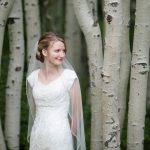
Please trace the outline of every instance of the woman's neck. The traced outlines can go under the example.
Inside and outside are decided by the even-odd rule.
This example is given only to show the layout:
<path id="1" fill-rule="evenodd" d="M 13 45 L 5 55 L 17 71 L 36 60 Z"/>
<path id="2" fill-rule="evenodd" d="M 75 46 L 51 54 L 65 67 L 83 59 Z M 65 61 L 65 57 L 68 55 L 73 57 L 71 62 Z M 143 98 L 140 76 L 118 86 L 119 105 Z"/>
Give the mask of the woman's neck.
<path id="1" fill-rule="evenodd" d="M 47 77 L 50 75 L 53 76 L 54 75 L 58 75 L 60 72 L 60 66 L 54 65 L 47 62 L 44 62 L 44 64 L 41 70 L 44 74 L 46 78 Z"/>

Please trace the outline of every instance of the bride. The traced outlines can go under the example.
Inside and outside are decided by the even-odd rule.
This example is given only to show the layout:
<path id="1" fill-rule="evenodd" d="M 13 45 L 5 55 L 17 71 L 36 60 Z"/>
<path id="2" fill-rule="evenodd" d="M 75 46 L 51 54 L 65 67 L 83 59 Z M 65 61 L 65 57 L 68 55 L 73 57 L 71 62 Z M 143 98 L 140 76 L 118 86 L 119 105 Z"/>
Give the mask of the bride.
<path id="1" fill-rule="evenodd" d="M 75 72 L 71 66 L 68 62 L 65 57 L 66 53 L 66 45 L 64 40 L 52 32 L 48 32 L 43 35 L 39 40 L 36 47 L 36 59 L 33 58 L 29 64 L 27 79 L 27 94 L 30 111 L 29 112 L 28 139 L 30 136 L 30 150 L 86 150 L 85 145 L 84 127 L 83 120 L 82 104 L 81 97 L 79 81 L 77 76 Z M 39 68 L 38 66 L 39 62 L 41 62 Z"/>

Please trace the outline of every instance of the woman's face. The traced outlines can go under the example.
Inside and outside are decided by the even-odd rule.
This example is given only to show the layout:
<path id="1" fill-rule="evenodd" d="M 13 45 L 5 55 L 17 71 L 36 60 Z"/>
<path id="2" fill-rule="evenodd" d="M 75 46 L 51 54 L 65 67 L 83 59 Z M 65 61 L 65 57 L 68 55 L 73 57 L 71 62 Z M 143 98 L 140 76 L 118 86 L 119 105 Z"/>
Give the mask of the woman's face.
<path id="1" fill-rule="evenodd" d="M 49 49 L 43 50 L 43 54 L 45 58 L 45 60 L 46 58 L 48 62 L 54 65 L 61 65 L 66 54 L 65 53 L 65 47 L 64 43 L 60 41 L 57 41 L 51 44 L 50 45 L 48 48 Z"/>

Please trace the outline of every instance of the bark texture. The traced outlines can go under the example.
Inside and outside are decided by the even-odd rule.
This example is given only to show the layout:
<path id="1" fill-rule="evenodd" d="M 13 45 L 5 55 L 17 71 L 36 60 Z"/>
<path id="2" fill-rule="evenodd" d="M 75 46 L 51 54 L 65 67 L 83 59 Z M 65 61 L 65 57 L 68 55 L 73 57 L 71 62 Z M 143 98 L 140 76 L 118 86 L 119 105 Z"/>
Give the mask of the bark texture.
<path id="1" fill-rule="evenodd" d="M 19 150 L 19 146 L 20 126 L 20 108 L 22 80 L 24 67 L 24 42 L 23 23 L 22 8 L 22 4 L 20 0 L 15 0 L 15 2 L 12 10 L 9 17 L 8 24 L 9 39 L 10 49 L 10 61 L 8 74 L 7 83 L 6 95 L 5 122 L 5 135 L 8 148 L 14 150 Z"/>
<path id="2" fill-rule="evenodd" d="M 137 0 L 136 3 L 136 17 L 135 24 L 134 39 L 132 57 L 131 68 L 130 89 L 129 109 L 128 116 L 128 124 L 127 149 L 130 150 L 143 150 L 144 132 L 144 128 L 146 104 L 146 100 L 147 82 L 149 67 L 149 52 L 150 24 L 150 20 L 149 16 L 150 12 L 150 0 L 146 0 L 140 1 L 142 0 Z"/>
<path id="3" fill-rule="evenodd" d="M 0 69 L 1 67 L 1 61 L 2 51 L 3 43 L 4 33 L 5 27 L 7 20 L 9 14 L 13 6 L 14 0 L 1 0 L 0 3 L 0 34 L 1 32 L 0 37 Z M 1 73 L 1 68 L 0 70 L 0 75 Z"/>
<path id="4" fill-rule="evenodd" d="M 93 19 L 96 23 L 98 20 L 98 1 L 96 0 L 87 0 L 89 9 L 92 14 Z"/>
<path id="5" fill-rule="evenodd" d="M 104 4 L 105 22 L 105 39 L 104 56 L 103 71 L 102 75 L 103 79 L 102 99 L 103 103 L 102 107 L 103 117 L 103 149 L 106 150 L 119 150 L 120 148 L 120 127 L 119 123 L 118 104 L 119 84 L 120 78 L 119 74 L 120 68 L 120 58 L 122 38 L 122 27 L 123 23 L 122 18 L 122 1 L 120 0 L 104 0 Z"/>
<path id="6" fill-rule="evenodd" d="M 34 53 L 33 54 L 33 49 L 41 34 L 40 16 L 39 9 L 39 5 L 38 0 L 24 0 L 25 12 L 25 21 L 26 25 L 27 39 L 27 49 L 28 63 L 29 61 Z"/>
<path id="7" fill-rule="evenodd" d="M 88 6 L 88 4 L 86 0 L 73 0 L 74 7 L 76 16 L 80 26 L 84 34 L 86 40 L 88 51 L 88 61 L 90 77 L 90 86 L 91 98 L 90 96 L 91 102 L 91 112 L 92 116 L 91 125 L 91 150 L 97 150 L 102 148 L 102 129 L 101 106 L 101 87 L 102 83 L 101 76 L 102 64 L 103 58 L 102 49 L 101 34 L 99 25 L 97 22 L 97 20 L 94 20 L 94 16 L 93 12 L 96 11 L 91 12 Z"/>
<path id="8" fill-rule="evenodd" d="M 127 1 L 122 1 L 123 5 L 123 31 L 122 38 L 121 57 L 120 74 L 119 94 L 119 109 L 118 107 L 119 113 L 120 126 L 121 132 L 123 127 L 124 122 L 126 107 L 127 93 L 127 89 L 129 81 L 130 66 L 131 60 L 130 44 L 129 40 L 129 36 L 130 18 L 130 0 L 125 0 Z"/>
<path id="9" fill-rule="evenodd" d="M 65 35 L 65 39 L 67 47 L 67 57 L 69 61 L 73 66 L 77 72 L 79 75 L 81 71 L 81 32 L 77 21 L 76 18 L 73 8 L 73 4 L 72 1 L 68 0 L 66 2 L 66 12 Z"/>

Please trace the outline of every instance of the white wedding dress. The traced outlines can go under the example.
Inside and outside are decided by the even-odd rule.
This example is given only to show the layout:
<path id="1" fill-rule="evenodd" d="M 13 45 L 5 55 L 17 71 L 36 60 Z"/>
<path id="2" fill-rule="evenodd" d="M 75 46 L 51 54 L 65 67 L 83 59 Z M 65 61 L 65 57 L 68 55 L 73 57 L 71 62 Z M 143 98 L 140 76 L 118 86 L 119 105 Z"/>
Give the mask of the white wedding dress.
<path id="1" fill-rule="evenodd" d="M 69 97 L 69 91 L 68 91 L 71 87 L 74 81 L 77 77 L 74 71 L 68 69 L 64 69 L 60 76 L 46 85 L 41 83 L 38 79 L 38 75 L 39 69 L 34 71 L 29 75 L 27 79 L 29 83 L 32 88 L 32 92 L 35 103 L 36 109 L 36 111 L 34 123 L 32 127 L 30 139 L 30 150 L 73 150 L 73 141 L 69 122 L 68 117 L 70 100 Z"/>

